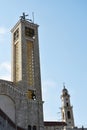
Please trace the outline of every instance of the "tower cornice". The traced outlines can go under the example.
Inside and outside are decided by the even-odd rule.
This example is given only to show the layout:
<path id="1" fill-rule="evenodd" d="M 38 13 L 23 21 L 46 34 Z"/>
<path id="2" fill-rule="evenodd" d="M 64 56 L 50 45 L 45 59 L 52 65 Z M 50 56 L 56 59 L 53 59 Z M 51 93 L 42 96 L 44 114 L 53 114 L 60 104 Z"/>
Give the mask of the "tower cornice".
<path id="1" fill-rule="evenodd" d="M 32 22 L 28 22 L 30 21 L 20 19 L 11 30 L 11 32 L 14 32 L 15 28 L 20 24 L 22 23 L 30 25 L 34 27 L 39 27 L 39 25 Z"/>

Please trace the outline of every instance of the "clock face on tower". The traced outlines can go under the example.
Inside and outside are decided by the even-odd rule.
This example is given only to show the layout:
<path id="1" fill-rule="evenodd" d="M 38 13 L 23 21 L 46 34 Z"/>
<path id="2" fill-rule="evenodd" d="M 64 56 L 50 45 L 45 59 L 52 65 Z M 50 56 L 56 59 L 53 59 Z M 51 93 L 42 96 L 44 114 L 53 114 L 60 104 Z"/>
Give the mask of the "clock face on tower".
<path id="1" fill-rule="evenodd" d="M 28 38 L 29 37 L 33 38 L 35 33 L 34 34 L 34 29 L 27 27 L 25 27 L 25 34 Z"/>

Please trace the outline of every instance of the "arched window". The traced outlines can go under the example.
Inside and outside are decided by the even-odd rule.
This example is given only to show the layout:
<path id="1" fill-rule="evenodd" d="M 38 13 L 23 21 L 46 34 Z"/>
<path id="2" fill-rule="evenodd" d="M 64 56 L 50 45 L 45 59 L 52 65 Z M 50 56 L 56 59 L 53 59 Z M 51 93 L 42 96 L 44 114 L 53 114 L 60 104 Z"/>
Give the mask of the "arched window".
<path id="1" fill-rule="evenodd" d="M 31 130 L 31 125 L 28 125 L 28 130 Z"/>
<path id="2" fill-rule="evenodd" d="M 36 126 L 33 126 L 33 130 L 36 130 Z"/>
<path id="3" fill-rule="evenodd" d="M 69 106 L 68 102 L 67 101 L 66 105 Z"/>
<path id="4" fill-rule="evenodd" d="M 70 111 L 67 111 L 67 116 L 69 120 L 71 117 Z"/>

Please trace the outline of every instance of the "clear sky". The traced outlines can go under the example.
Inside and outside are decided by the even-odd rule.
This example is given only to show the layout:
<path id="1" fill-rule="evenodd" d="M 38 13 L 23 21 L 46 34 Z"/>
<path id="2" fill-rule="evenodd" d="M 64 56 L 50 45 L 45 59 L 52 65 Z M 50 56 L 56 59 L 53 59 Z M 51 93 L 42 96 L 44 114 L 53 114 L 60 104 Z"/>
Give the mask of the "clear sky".
<path id="1" fill-rule="evenodd" d="M 67 89 L 68 89 L 71 96 L 71 103 L 73 106 L 74 115 L 75 121 L 76 126 L 80 126 L 85 125 L 83 126 L 87 127 L 87 0 L 33 0 L 0 0 L 0 78 L 6 79 L 10 80 L 11 74 L 10 75 L 11 61 L 11 35 L 10 31 L 11 29 L 19 19 L 19 16 L 24 12 L 27 14 L 29 14 L 29 18 L 32 18 L 32 12 L 34 12 L 35 23 L 39 24 L 39 35 L 40 57 L 41 68 L 42 86 L 43 94 L 44 108 L 44 120 L 61 120 L 61 115 L 60 111 L 61 103 L 60 95 L 63 88 L 63 82 L 65 82 L 65 85 Z"/>

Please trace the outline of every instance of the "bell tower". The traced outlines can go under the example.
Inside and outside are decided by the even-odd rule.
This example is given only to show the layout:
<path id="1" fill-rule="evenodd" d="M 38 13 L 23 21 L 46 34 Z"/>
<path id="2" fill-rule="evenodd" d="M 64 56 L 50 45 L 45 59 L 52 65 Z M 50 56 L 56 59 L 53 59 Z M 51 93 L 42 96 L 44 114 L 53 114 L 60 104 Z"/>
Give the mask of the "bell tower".
<path id="1" fill-rule="evenodd" d="M 23 97 L 19 97 L 16 108 L 16 118 L 18 125 L 29 130 L 42 130 L 44 129 L 43 116 L 43 103 L 42 98 L 41 83 L 40 66 L 39 49 L 38 30 L 38 25 L 36 24 L 31 20 L 25 18 L 29 15 L 25 15 L 25 13 L 23 13 L 23 14 L 20 18 L 20 19 L 12 29 L 11 31 L 12 35 L 12 73 L 11 78 L 12 76 L 12 81 L 15 85 L 19 92 L 23 93 Z"/>
<path id="2" fill-rule="evenodd" d="M 62 116 L 62 121 L 67 123 L 66 129 L 67 128 L 73 128 L 75 126 L 74 123 L 73 110 L 73 109 L 70 102 L 70 96 L 67 89 L 66 89 L 64 85 L 64 89 L 63 87 L 61 98 L 62 102 L 61 112 Z"/>
<path id="3" fill-rule="evenodd" d="M 37 98 L 41 99 L 41 84 L 40 67 L 40 63 L 39 52 L 39 48 L 38 31 L 38 25 L 33 23 L 32 20 L 28 20 L 27 21 L 26 16 L 24 12 L 22 17 L 21 15 L 21 18 L 16 24 L 11 31 L 12 33 L 12 65 L 12 81 L 17 84 L 20 83 L 21 83 L 23 91 L 25 91 L 29 89 L 37 90 Z M 23 85 L 24 83 L 24 87 Z"/>

